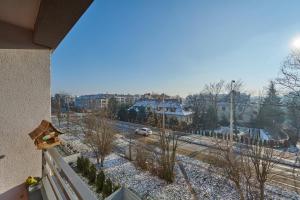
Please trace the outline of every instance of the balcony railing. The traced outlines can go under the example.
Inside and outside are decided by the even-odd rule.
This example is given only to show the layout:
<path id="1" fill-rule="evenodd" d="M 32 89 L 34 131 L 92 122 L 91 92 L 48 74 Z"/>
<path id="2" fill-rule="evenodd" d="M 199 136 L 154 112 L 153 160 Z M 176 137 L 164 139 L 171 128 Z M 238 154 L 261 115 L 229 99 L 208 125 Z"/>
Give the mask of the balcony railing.
<path id="1" fill-rule="evenodd" d="M 89 188 L 74 171 L 64 160 L 59 154 L 55 148 L 53 148 L 44 152 L 43 161 L 43 183 L 44 193 L 47 197 L 47 199 L 69 200 L 77 199 L 82 200 L 96 200 L 97 198 L 93 192 Z"/>

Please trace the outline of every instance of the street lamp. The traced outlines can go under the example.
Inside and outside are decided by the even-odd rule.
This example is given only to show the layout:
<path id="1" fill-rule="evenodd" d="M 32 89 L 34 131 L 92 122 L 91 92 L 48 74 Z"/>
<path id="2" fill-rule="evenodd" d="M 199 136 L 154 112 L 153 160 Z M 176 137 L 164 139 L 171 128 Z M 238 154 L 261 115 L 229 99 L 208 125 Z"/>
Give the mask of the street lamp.
<path id="1" fill-rule="evenodd" d="M 230 94 L 230 140 L 232 143 L 233 139 L 233 84 L 236 82 L 233 80 L 231 81 Z"/>

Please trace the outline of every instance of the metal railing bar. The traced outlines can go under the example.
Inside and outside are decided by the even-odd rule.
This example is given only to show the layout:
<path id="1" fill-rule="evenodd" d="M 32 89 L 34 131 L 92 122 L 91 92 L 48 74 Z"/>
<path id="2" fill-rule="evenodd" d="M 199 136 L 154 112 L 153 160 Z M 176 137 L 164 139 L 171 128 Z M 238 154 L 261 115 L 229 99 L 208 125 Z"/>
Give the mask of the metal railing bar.
<path id="1" fill-rule="evenodd" d="M 76 194 L 79 199 L 84 200 L 88 199 L 91 200 L 97 200 L 97 198 L 95 195 L 89 188 L 74 171 L 63 159 L 59 154 L 55 148 L 53 148 L 48 150 L 46 154 L 51 157 L 57 168 L 58 167 L 60 171 L 61 169 L 61 173 L 58 172 L 56 168 L 52 165 L 54 172 L 60 180 L 61 181 L 65 181 L 61 179 L 63 179 L 64 178 L 68 182 L 68 186 L 65 185 L 67 184 L 65 183 L 63 184 L 64 188 L 68 191 L 70 191 L 70 188 L 66 188 L 71 187 L 73 191 L 71 191 L 76 193 L 74 194 L 70 194 L 68 193 L 68 195 L 72 195 L 70 197 L 74 196 Z M 47 161 L 51 162 L 49 158 L 50 157 L 46 157 Z M 63 174 L 63 178 L 62 178 L 61 174 Z"/>
<path id="2" fill-rule="evenodd" d="M 56 183 L 53 176 L 49 176 L 49 174 L 47 177 L 51 185 L 51 187 L 52 187 L 55 194 L 57 198 L 57 199 L 61 200 L 65 200 L 67 199 L 63 193 L 62 189 L 56 186 L 58 185 Z"/>
<path id="3" fill-rule="evenodd" d="M 54 185 L 59 185 L 59 188 L 61 188 L 60 193 L 60 194 L 64 194 L 64 198 L 62 199 L 70 200 L 73 195 L 69 189 L 65 184 L 63 179 L 60 175 L 60 174 L 57 170 L 55 166 L 53 166 L 53 164 L 49 158 L 49 156 L 48 154 L 44 154 L 46 155 L 45 158 L 48 165 L 51 169 L 53 173 L 56 176 L 49 176 L 50 180 L 52 179 L 53 186 Z"/>

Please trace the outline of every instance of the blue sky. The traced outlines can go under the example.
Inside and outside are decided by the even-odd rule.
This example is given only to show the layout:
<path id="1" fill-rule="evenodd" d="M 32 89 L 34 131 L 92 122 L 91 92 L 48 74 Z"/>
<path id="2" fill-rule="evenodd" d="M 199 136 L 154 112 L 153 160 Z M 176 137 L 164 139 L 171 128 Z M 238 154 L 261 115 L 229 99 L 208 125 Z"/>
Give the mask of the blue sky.
<path id="1" fill-rule="evenodd" d="M 253 92 L 261 90 L 269 81 L 277 76 L 280 64 L 290 51 L 290 44 L 293 39 L 300 36 L 300 1 L 294 0 L 284 1 L 278 0 L 158 0 L 95 0 L 94 2 L 53 53 L 51 66 L 52 80 L 52 93 L 64 91 L 76 95 L 98 93 L 126 93 L 165 92 L 173 95 L 178 94 L 183 96 L 200 92 L 204 84 L 222 79 L 227 81 L 240 79 L 244 82 L 246 91 Z"/>

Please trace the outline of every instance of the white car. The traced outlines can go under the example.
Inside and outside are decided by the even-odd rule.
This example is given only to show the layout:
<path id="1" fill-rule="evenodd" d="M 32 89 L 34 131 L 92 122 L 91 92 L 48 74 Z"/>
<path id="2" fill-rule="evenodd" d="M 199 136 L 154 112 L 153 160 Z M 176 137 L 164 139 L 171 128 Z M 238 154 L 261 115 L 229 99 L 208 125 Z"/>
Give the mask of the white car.
<path id="1" fill-rule="evenodd" d="M 148 128 L 137 128 L 135 131 L 136 134 L 140 134 L 146 136 L 148 136 L 152 134 L 152 130 Z"/>

